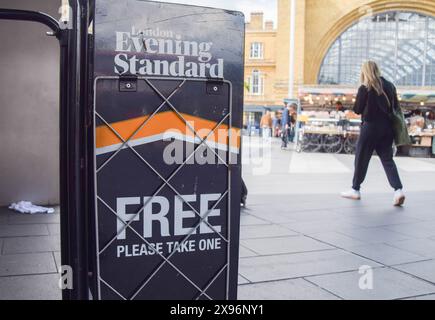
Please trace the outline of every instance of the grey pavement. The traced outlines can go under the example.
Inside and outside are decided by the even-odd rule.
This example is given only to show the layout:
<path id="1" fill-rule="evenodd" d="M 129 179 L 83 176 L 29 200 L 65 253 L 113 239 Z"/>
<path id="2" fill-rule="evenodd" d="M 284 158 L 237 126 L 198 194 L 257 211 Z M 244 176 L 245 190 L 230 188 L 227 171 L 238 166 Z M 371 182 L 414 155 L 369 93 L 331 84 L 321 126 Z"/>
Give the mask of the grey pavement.
<path id="1" fill-rule="evenodd" d="M 300 154 L 290 150 L 280 150 L 279 141 L 273 141 L 271 146 L 264 146 L 258 138 L 246 138 L 244 142 L 244 178 L 249 189 L 248 206 L 241 212 L 241 231 L 239 269 L 239 299 L 288 299 L 292 300 L 315 299 L 326 300 L 349 299 L 390 299 L 435 300 L 435 159 L 398 158 L 397 163 L 407 192 L 407 201 L 404 208 L 392 208 L 392 195 L 378 158 L 373 159 L 363 191 L 363 200 L 357 202 L 341 199 L 338 194 L 349 187 L 352 174 L 353 157 L 346 155 L 312 154 Z M 60 299 L 57 270 L 60 263 L 59 228 L 59 214 L 30 216 L 14 213 L 7 209 L 0 209 L 0 299 Z"/>
<path id="2" fill-rule="evenodd" d="M 33 215 L 29 215 L 12 212 L 6 208 L 0 208 L 0 299 L 46 299 L 55 300 L 61 298 L 61 293 L 58 287 L 58 271 L 60 251 L 59 226 L 59 219 L 60 215 L 57 209 L 56 214 Z"/>
<path id="3" fill-rule="evenodd" d="M 392 203 L 392 194 L 378 157 L 374 157 L 365 183 L 362 190 L 363 200 L 356 202 L 339 198 L 339 193 L 350 187 L 354 157 L 347 155 L 297 153 L 292 150 L 280 150 L 279 141 L 273 141 L 270 147 L 257 138 L 244 138 L 244 178 L 249 190 L 248 205 L 241 215 L 241 242 L 239 292 L 239 299 L 318 299 L 322 300 L 347 299 L 396 299 L 435 300 L 435 159 L 396 158 L 407 195 L 406 205 L 402 208 L 393 208 Z M 282 227 L 291 232 L 286 234 Z"/>

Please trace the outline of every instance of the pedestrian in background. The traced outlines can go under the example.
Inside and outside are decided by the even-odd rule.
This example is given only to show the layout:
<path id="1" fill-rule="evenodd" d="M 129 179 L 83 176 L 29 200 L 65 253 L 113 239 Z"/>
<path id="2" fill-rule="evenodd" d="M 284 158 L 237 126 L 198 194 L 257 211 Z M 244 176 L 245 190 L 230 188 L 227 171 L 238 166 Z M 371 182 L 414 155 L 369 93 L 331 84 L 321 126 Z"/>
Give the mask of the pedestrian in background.
<path id="1" fill-rule="evenodd" d="M 345 112 L 346 110 L 342 102 L 341 101 L 337 101 L 335 104 L 336 111 L 339 112 Z"/>
<path id="2" fill-rule="evenodd" d="M 288 104 L 289 103 L 285 103 L 285 106 L 282 113 L 282 117 L 281 121 L 282 131 L 281 136 L 282 140 L 282 144 L 281 149 L 285 149 L 288 147 L 289 137 L 289 131 L 291 123 L 290 120 L 290 108 Z"/>
<path id="3" fill-rule="evenodd" d="M 270 111 L 271 110 L 267 110 L 265 114 L 263 115 L 261 119 L 260 126 L 262 129 L 262 131 L 263 139 L 267 140 L 271 138 L 272 134 L 272 125 L 273 125 L 272 121 L 272 117 Z"/>
<path id="4" fill-rule="evenodd" d="M 393 116 L 393 111 L 400 108 L 397 96 L 397 91 L 394 85 L 381 76 L 380 70 L 377 64 L 371 60 L 363 64 L 361 74 L 361 85 L 359 89 L 354 108 L 355 113 L 362 115 L 362 123 L 360 135 L 357 145 L 355 160 L 355 169 L 352 189 L 341 194 L 343 197 L 355 200 L 361 200 L 360 188 L 366 177 L 370 160 L 374 151 L 376 151 L 382 163 L 390 184 L 395 191 L 393 201 L 394 206 L 402 206 L 405 201 L 405 196 L 402 190 L 403 188 L 396 164 L 393 159 L 393 145 L 394 139 Z"/>
<path id="5" fill-rule="evenodd" d="M 279 124 L 279 120 L 276 114 L 275 113 L 272 117 L 272 135 L 273 137 L 277 137 L 277 131 L 279 128 L 278 129 Z"/>
<path id="6" fill-rule="evenodd" d="M 290 107 L 289 112 L 289 117 L 290 115 L 289 122 L 289 142 L 293 143 L 294 141 L 296 129 L 297 115 L 297 106 L 296 104 L 292 104 Z"/>

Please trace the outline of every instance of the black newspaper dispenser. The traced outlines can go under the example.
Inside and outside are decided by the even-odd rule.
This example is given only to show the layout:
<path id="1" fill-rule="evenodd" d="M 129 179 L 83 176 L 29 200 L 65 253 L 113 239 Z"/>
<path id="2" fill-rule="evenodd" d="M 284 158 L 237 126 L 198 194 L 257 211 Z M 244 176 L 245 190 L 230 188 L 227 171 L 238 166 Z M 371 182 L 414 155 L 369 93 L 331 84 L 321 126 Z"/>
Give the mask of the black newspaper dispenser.
<path id="1" fill-rule="evenodd" d="M 94 289 L 91 296 L 97 299 L 236 299 L 237 285 L 241 178 L 241 145 L 240 130 L 242 123 L 243 95 L 244 16 L 237 12 L 199 7 L 134 0 L 97 0 L 95 4 L 94 37 L 94 128 L 95 154 L 95 220 Z"/>

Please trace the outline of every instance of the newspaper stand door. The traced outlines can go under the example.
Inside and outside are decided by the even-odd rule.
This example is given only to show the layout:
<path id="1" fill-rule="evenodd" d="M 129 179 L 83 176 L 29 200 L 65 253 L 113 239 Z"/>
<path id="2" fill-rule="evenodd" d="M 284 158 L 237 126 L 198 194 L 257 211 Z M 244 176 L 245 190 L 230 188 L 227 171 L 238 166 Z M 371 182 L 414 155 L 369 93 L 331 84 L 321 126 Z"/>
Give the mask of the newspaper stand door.
<path id="1" fill-rule="evenodd" d="M 95 289 L 92 294 L 95 299 L 200 299 L 213 300 L 236 299 L 238 258 L 241 179 L 241 148 L 240 130 L 242 122 L 243 96 L 243 63 L 244 19 L 242 14 L 218 9 L 134 0 L 97 0 L 95 4 L 94 37 L 94 109 L 95 177 Z"/>

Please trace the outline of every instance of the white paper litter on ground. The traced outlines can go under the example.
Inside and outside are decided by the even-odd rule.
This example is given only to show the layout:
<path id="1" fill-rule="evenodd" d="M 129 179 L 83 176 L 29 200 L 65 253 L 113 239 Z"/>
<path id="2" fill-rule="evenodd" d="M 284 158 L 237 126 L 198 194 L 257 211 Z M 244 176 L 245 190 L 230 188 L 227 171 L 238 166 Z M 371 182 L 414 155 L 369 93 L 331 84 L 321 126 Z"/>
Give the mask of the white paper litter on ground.
<path id="1" fill-rule="evenodd" d="M 17 211 L 21 213 L 30 214 L 39 214 L 37 213 L 45 214 L 51 214 L 55 212 L 56 211 L 52 208 L 48 208 L 35 205 L 28 201 L 21 201 L 17 203 L 13 203 L 9 206 L 9 210 L 10 209 Z"/>

